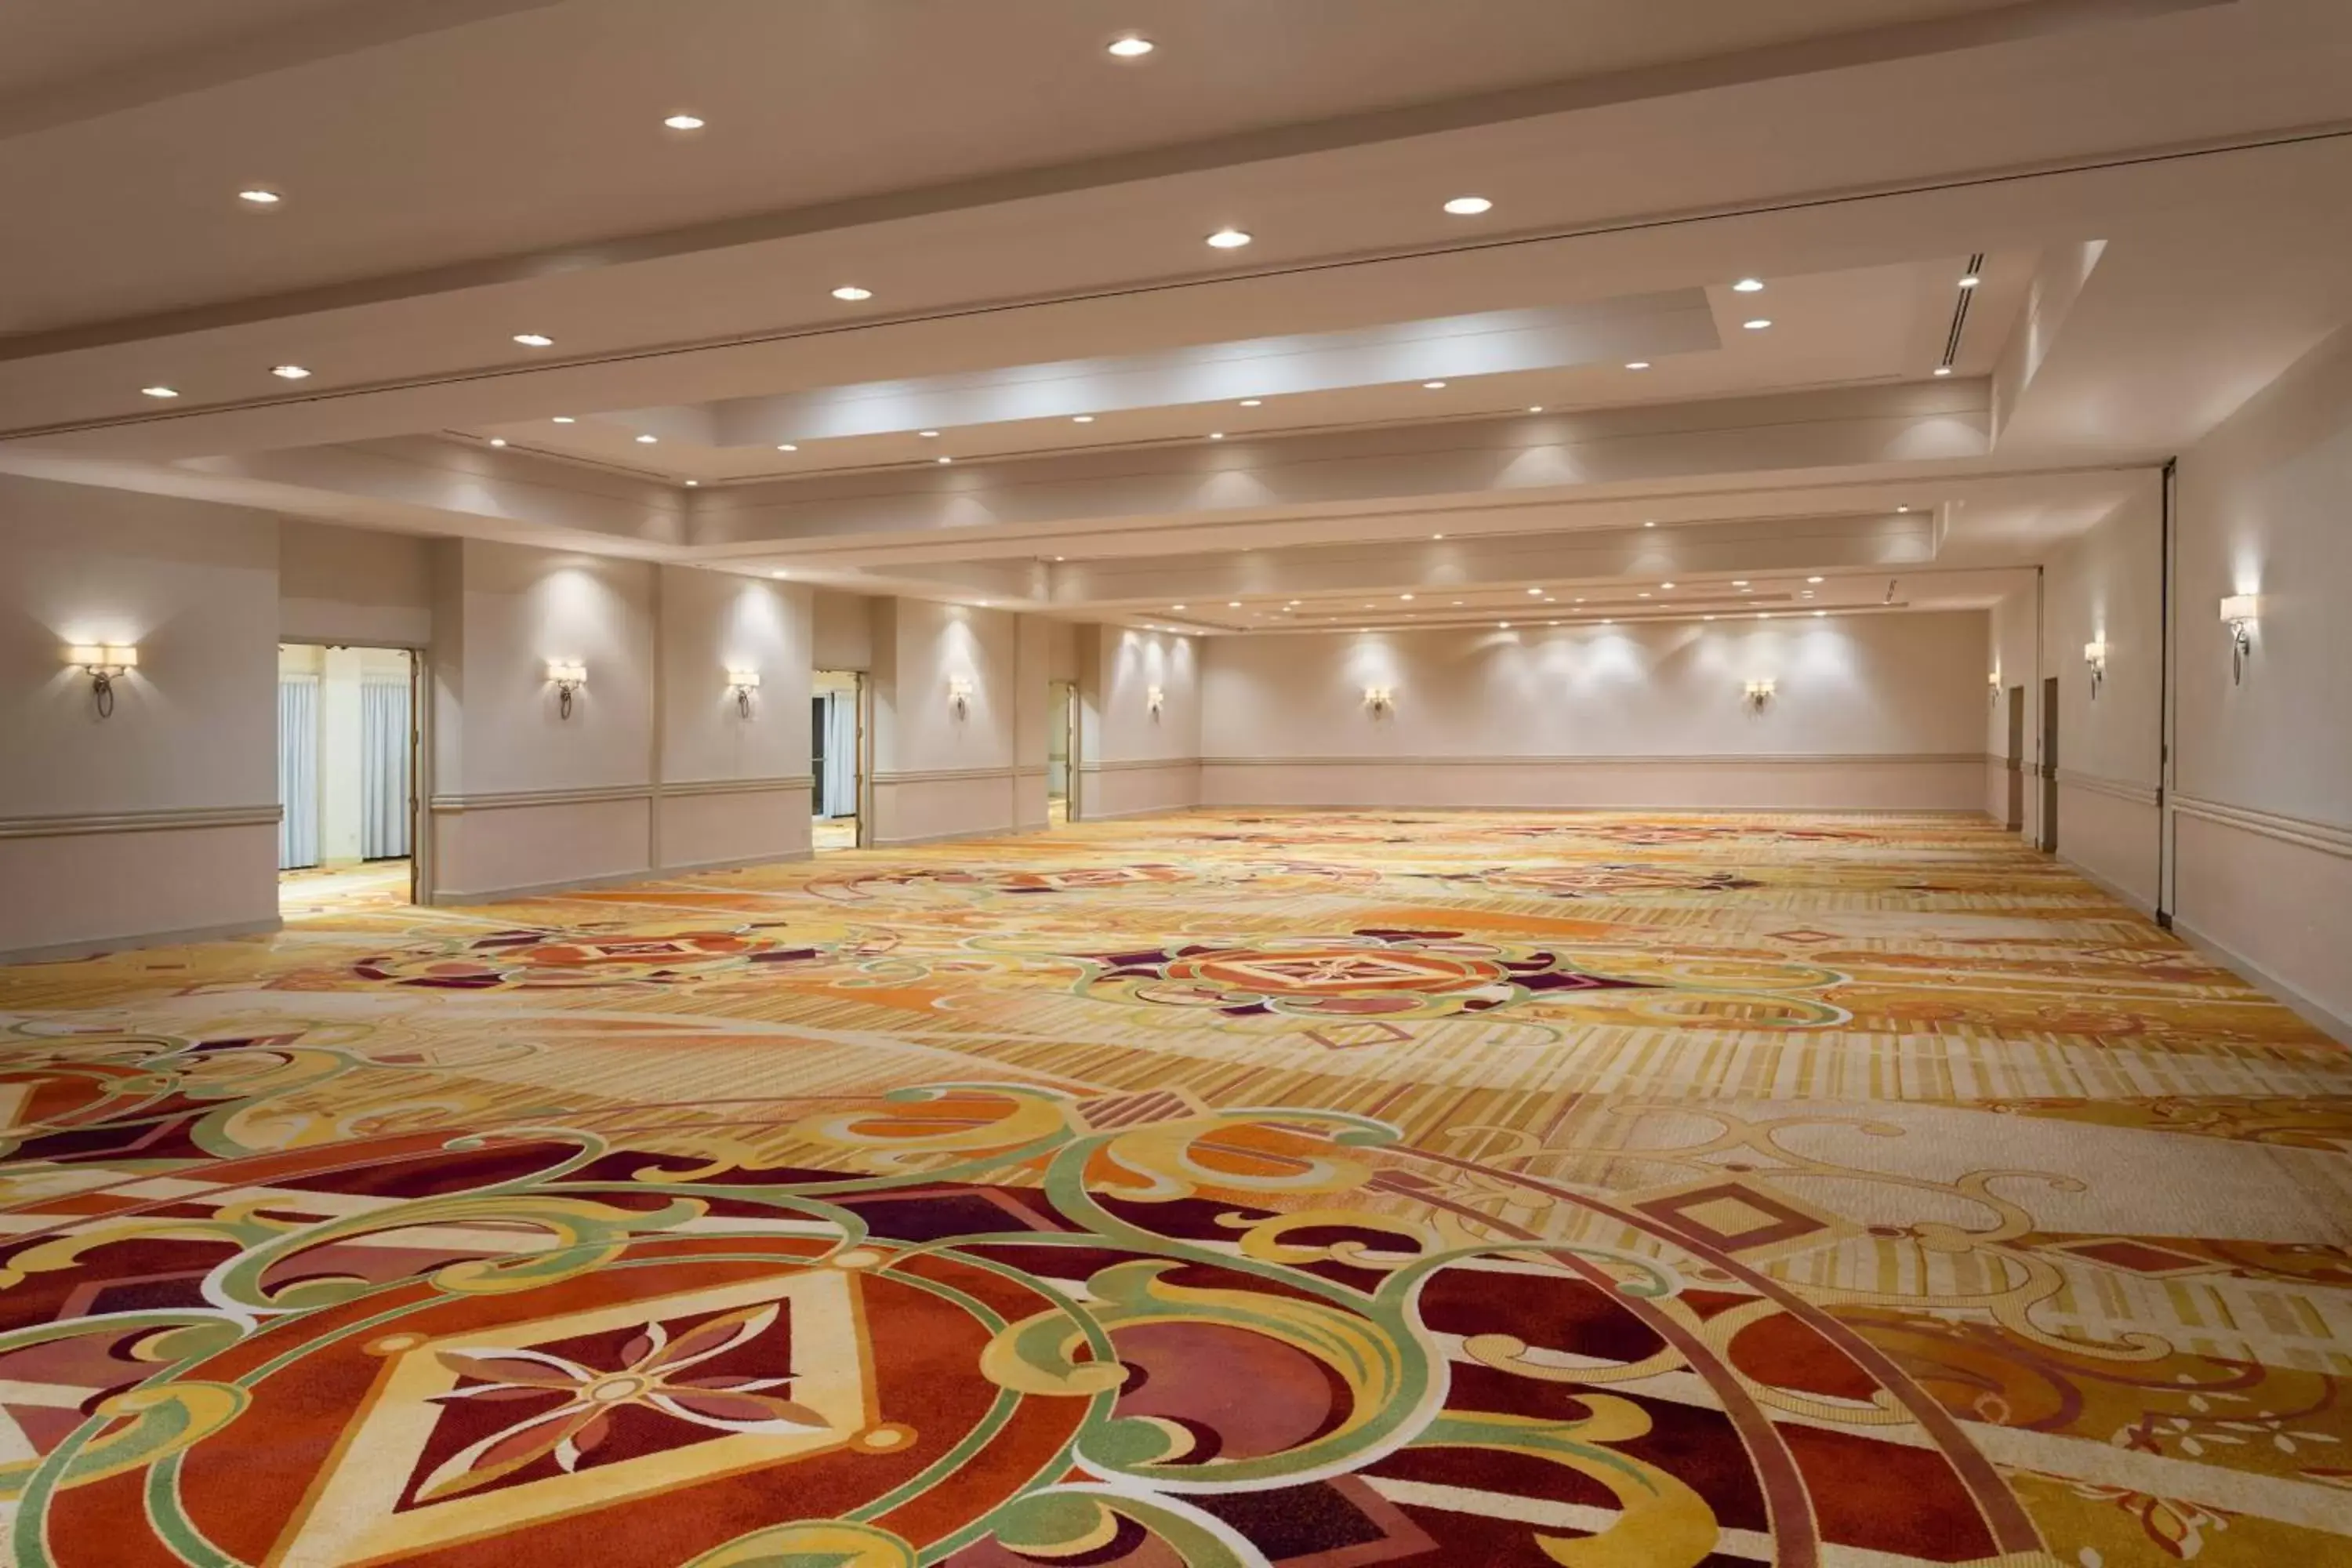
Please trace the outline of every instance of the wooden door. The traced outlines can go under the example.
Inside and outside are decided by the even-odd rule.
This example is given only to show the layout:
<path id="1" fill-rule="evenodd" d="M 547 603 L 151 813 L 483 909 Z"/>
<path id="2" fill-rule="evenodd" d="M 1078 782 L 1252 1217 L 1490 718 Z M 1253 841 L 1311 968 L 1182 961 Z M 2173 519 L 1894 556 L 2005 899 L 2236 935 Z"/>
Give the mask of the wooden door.
<path id="1" fill-rule="evenodd" d="M 2021 831 L 2023 826 L 2025 749 L 2026 742 L 2025 714 L 2026 689 L 2021 684 L 2007 689 L 2007 829 L 2012 832 Z"/>
<path id="2" fill-rule="evenodd" d="M 2042 721 L 2042 739 L 2041 766 L 2042 810 L 2042 814 L 2040 848 L 2054 854 L 2058 847 L 2059 690 L 2059 680 L 2053 677 L 2043 681 Z"/>

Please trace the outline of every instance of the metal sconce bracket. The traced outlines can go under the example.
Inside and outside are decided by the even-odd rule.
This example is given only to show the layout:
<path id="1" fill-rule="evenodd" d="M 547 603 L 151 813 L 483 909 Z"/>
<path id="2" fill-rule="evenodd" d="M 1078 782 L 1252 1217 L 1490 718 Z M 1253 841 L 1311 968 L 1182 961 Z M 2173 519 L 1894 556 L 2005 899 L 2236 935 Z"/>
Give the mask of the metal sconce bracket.
<path id="1" fill-rule="evenodd" d="M 575 660 L 551 660 L 548 666 L 548 678 L 557 688 L 559 718 L 567 720 L 572 716 L 576 692 L 584 686 L 586 678 L 584 664 Z"/>
<path id="2" fill-rule="evenodd" d="M 110 718 L 115 705 L 113 681 L 138 666 L 137 647 L 127 645 L 76 645 L 66 649 L 66 662 L 82 668 L 91 680 L 93 701 L 100 719 Z"/>

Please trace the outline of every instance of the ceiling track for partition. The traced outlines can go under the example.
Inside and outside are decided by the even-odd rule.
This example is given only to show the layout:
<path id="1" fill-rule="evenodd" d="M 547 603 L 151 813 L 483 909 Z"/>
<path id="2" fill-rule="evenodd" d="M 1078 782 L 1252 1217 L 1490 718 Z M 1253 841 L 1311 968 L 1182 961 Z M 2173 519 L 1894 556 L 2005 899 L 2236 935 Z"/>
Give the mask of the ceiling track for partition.
<path id="1" fill-rule="evenodd" d="M 1964 276 L 1969 281 L 1958 286 L 1947 341 L 1938 367 L 1938 374 L 1949 374 L 1954 368 L 1962 341 L 1973 295 L 1977 292 L 1986 258 L 1985 253 L 1979 252 L 1970 257 Z"/>

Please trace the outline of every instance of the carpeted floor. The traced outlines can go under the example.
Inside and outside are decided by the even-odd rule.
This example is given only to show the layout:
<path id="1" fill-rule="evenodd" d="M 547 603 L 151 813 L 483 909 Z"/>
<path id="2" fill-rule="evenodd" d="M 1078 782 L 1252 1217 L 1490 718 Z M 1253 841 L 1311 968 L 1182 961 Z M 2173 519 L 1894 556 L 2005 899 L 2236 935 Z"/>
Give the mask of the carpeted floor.
<path id="1" fill-rule="evenodd" d="M 2352 1058 L 2275 1005 L 1990 826 L 1937 818 L 1203 814 L 901 854 L 870 852 L 472 910 L 352 910 L 262 940 L 0 970 L 6 1241 L 0 1252 L 0 1487 L 21 1564 L 696 1563 L 707 1568 L 1486 1565 L 2310 1564 L 2352 1563 Z"/>

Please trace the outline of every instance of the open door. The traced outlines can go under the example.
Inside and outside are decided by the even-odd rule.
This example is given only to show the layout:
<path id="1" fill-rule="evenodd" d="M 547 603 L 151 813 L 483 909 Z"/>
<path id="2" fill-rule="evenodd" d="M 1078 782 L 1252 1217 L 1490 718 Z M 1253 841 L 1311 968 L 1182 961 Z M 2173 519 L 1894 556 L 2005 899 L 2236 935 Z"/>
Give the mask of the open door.
<path id="1" fill-rule="evenodd" d="M 1076 819 L 1076 686 L 1073 681 L 1056 680 L 1050 683 L 1048 714 L 1048 826 L 1061 827 Z"/>
<path id="2" fill-rule="evenodd" d="M 2042 805 L 2040 847 L 2045 852 L 2055 854 L 2058 847 L 2059 693 L 2059 680 L 2053 677 L 2044 679 L 2042 708 Z"/>
<path id="3" fill-rule="evenodd" d="M 2006 828 L 2011 832 L 2021 832 L 2023 826 L 2026 741 L 2025 703 L 2026 689 L 2021 684 L 2007 688 L 2007 798 Z"/>
<path id="4" fill-rule="evenodd" d="M 865 732 L 865 675 L 857 671 L 814 671 L 812 692 L 812 847 L 819 853 L 853 848 L 867 842 L 870 831 L 866 805 L 866 740 Z"/>

